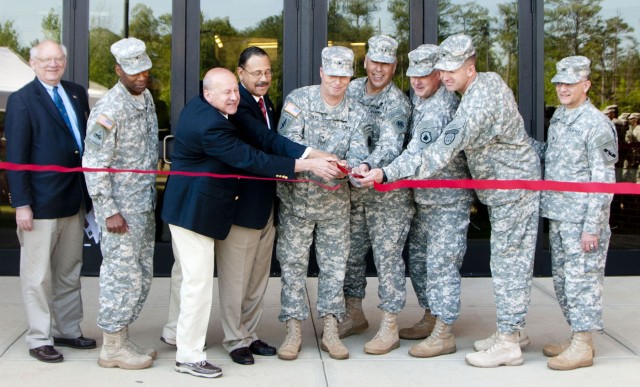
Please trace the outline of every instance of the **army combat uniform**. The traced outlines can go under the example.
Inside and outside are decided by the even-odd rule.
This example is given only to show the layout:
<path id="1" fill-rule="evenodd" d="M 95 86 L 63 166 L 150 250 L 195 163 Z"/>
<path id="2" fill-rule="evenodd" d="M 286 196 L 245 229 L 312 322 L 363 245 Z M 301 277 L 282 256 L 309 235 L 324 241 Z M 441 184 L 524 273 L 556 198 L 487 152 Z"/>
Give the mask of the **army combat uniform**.
<path id="1" fill-rule="evenodd" d="M 398 313 L 404 308 L 406 300 L 405 279 L 405 268 L 402 253 L 414 211 L 410 189 L 402 189 L 379 193 L 372 188 L 351 187 L 350 229 L 351 241 L 344 287 L 345 297 L 365 298 L 366 270 L 365 257 L 371 247 L 379 281 L 378 292 L 380 300 L 379 308 L 390 313 Z M 364 161 L 372 168 L 379 168 L 387 165 L 401 153 L 408 125 L 411 108 L 408 98 L 391 82 L 376 95 L 367 95 L 366 90 L 367 77 L 352 80 L 348 88 L 347 94 L 359 103 L 368 113 L 370 128 L 366 142 L 371 153 Z"/>
<path id="2" fill-rule="evenodd" d="M 610 207 L 614 194 L 544 191 L 541 197 L 541 216 L 550 219 L 549 230 L 554 286 L 559 303 L 566 320 L 574 332 L 603 330 L 602 311 L 602 295 L 606 257 L 611 233 L 609 225 Z M 576 109 L 568 110 L 564 107 L 558 108 L 551 121 L 545 157 L 545 180 L 580 182 L 615 182 L 615 164 L 618 159 L 617 154 L 618 145 L 614 124 L 587 100 Z M 580 242 L 582 232 L 598 235 L 598 246 L 590 252 L 583 252 Z"/>
<path id="3" fill-rule="evenodd" d="M 278 239 L 276 253 L 282 269 L 282 285 L 280 322 L 291 319 L 304 320 L 310 316 L 306 301 L 305 291 L 310 245 L 315 240 L 316 257 L 320 270 L 318 281 L 318 298 L 317 307 L 320 317 L 332 314 L 339 320 L 345 313 L 344 298 L 342 290 L 349 244 L 349 188 L 346 181 L 341 181 L 338 190 L 331 191 L 312 183 L 278 183 L 277 193 L 281 200 L 279 214 Z M 364 139 L 365 111 L 347 96 L 335 107 L 329 109 L 320 95 L 320 86 L 314 85 L 293 90 L 286 98 L 279 124 L 279 133 L 298 143 L 323 151 L 335 154 L 338 158 L 347 160 L 349 166 L 357 166 L 368 154 Z M 314 179 L 313 175 L 307 172 L 296 175 L 301 179 Z"/>
<path id="4" fill-rule="evenodd" d="M 459 271 L 466 250 L 470 208 L 473 198 L 472 191 L 463 189 L 413 189 L 417 212 L 412 222 L 409 240 L 409 265 L 411 278 L 420 306 L 425 309 L 431 309 L 432 314 L 439 317 L 445 323 L 451 325 L 460 315 L 460 287 L 461 283 Z M 459 102 L 455 94 L 442 86 L 433 95 L 425 100 L 415 95 L 411 129 L 411 139 L 405 151 L 391 165 L 384 169 L 386 174 L 394 179 L 400 178 L 424 179 L 428 174 L 423 174 L 422 153 L 425 148 L 438 145 L 437 141 L 446 125 L 452 120 Z M 430 176 L 429 179 L 466 179 L 470 178 L 466 160 L 461 151 L 441 170 Z"/>
<path id="5" fill-rule="evenodd" d="M 88 189 L 93 201 L 97 220 L 102 230 L 100 243 L 103 259 L 100 271 L 100 309 L 98 315 L 98 327 L 109 333 L 117 332 L 137 319 L 149 292 L 153 274 L 153 258 L 155 227 L 154 211 L 156 194 L 154 174 L 85 172 Z M 118 82 L 92 109 L 87 126 L 86 149 L 82 166 L 92 168 L 134 169 L 152 171 L 157 169 L 157 157 L 158 125 L 151 93 L 147 89 L 139 96 L 132 96 L 122 83 Z M 106 218 L 118 213 L 123 216 L 129 228 L 128 232 L 121 234 L 106 231 Z"/>
<path id="6" fill-rule="evenodd" d="M 448 165 L 461 151 L 465 152 L 472 178 L 484 180 L 511 179 L 535 180 L 540 178 L 540 166 L 538 158 L 525 131 L 523 119 L 520 115 L 512 92 L 497 73 L 477 73 L 476 77 L 466 89 L 454 118 L 443 130 L 433 146 L 425 148 L 422 153 L 421 176 L 428 177 Z M 497 310 L 498 331 L 507 334 L 516 333 L 523 324 L 529 303 L 538 219 L 539 193 L 523 190 L 475 190 L 479 200 L 488 206 L 492 230 L 491 237 L 491 266 Z M 383 168 L 388 180 L 393 181 L 399 178 L 393 171 Z"/>

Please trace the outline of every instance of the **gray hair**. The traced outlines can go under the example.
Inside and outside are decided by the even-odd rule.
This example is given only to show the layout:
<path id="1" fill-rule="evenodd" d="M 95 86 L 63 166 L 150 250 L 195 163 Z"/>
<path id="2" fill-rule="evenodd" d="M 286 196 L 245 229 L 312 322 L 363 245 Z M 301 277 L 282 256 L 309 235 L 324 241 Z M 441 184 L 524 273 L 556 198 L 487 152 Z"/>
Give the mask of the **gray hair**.
<path id="1" fill-rule="evenodd" d="M 38 58 L 38 50 L 39 46 L 46 42 L 51 42 L 58 45 L 62 51 L 65 57 L 67 57 L 67 49 L 63 44 L 50 40 L 45 40 L 41 42 L 31 48 L 30 51 L 30 59 L 33 59 Z"/>

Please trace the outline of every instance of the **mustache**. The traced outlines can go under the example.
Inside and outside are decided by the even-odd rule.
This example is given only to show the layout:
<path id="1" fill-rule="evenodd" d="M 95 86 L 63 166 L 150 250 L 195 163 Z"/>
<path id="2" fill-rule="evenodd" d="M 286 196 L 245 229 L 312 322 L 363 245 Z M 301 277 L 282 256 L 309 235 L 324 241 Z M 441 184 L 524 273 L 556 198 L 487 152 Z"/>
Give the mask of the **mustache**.
<path id="1" fill-rule="evenodd" d="M 266 82 L 259 82 L 254 86 L 259 87 L 269 86 L 270 83 Z"/>

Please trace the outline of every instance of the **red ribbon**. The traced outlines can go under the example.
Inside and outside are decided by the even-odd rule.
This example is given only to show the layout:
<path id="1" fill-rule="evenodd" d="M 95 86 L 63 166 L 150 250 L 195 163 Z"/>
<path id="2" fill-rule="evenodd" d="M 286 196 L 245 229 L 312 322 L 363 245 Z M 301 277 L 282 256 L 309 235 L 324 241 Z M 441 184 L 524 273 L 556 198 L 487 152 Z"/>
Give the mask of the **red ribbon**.
<path id="1" fill-rule="evenodd" d="M 462 180 L 403 180 L 392 183 L 382 184 L 375 183 L 374 188 L 379 191 L 384 192 L 402 188 L 420 188 L 482 189 L 507 190 L 523 189 L 534 191 L 557 191 L 595 193 L 629 194 L 640 195 L 640 184 L 630 183 L 605 183 L 591 182 L 587 183 L 534 180 L 486 180 L 464 179 Z M 328 190 L 337 190 L 341 185 L 328 186 L 309 179 L 282 179 L 250 176 L 219 174 L 204 172 L 170 171 L 156 170 L 121 169 L 103 168 L 65 167 L 54 165 L 19 164 L 7 162 L 0 162 L 0 169 L 23 171 L 33 171 L 38 172 L 51 171 L 64 173 L 87 172 L 130 173 L 164 175 L 178 175 L 200 177 L 247 179 L 258 180 L 269 180 L 293 182 L 310 182 Z"/>

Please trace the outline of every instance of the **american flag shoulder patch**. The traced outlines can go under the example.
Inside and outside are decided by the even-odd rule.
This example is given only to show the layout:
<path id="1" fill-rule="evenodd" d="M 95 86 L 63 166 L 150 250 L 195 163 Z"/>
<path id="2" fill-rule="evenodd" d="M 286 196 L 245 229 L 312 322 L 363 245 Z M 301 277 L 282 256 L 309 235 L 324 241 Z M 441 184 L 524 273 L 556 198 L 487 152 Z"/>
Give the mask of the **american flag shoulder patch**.
<path id="1" fill-rule="evenodd" d="M 288 102 L 283 109 L 283 110 L 291 115 L 291 116 L 296 117 L 301 113 L 301 109 L 293 103 L 292 102 Z"/>
<path id="2" fill-rule="evenodd" d="M 115 124 L 113 120 L 103 114 L 100 114 L 96 120 L 96 122 L 106 129 L 111 130 L 114 126 Z"/>

